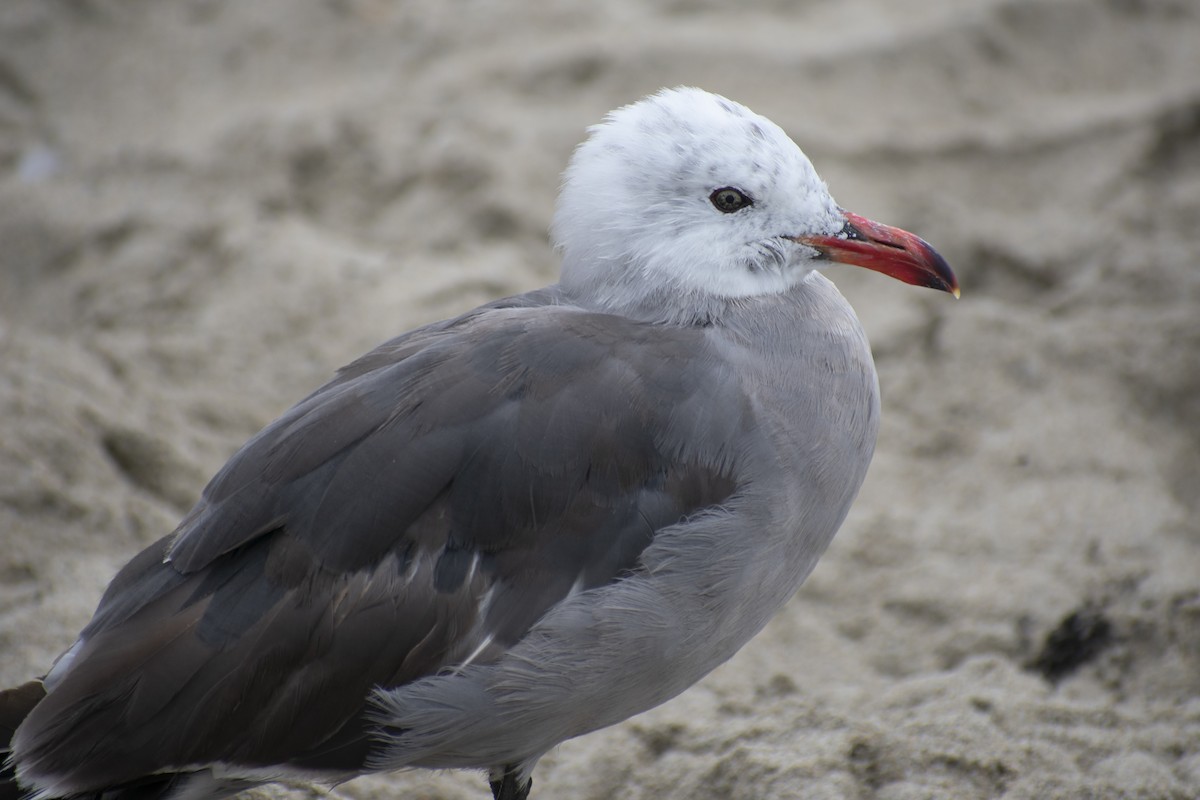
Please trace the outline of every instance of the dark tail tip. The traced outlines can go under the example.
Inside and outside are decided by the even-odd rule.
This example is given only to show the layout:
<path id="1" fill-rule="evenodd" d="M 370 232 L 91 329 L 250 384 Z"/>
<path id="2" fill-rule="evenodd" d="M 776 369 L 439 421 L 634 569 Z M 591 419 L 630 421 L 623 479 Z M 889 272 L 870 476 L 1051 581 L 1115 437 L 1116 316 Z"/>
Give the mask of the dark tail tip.
<path id="1" fill-rule="evenodd" d="M 45 697 L 46 693 L 41 680 L 33 680 L 19 686 L 0 692 L 0 800 L 20 800 L 25 793 L 16 783 L 13 766 L 8 760 L 11 742 L 17 728 L 34 707 Z"/>

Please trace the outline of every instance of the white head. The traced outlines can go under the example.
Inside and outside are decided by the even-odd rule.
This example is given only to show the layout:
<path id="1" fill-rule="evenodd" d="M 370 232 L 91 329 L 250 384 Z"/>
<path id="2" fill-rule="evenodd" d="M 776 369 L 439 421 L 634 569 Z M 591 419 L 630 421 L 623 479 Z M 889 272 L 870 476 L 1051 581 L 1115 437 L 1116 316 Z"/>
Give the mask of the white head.
<path id="1" fill-rule="evenodd" d="M 693 87 L 664 90 L 609 114 L 577 149 L 566 172 L 551 233 L 563 256 L 561 286 L 577 299 L 610 311 L 652 313 L 663 318 L 678 318 L 729 299 L 784 292 L 804 280 L 812 270 L 837 260 L 881 270 L 907 281 L 878 258 L 895 254 L 896 242 L 863 237 L 849 224 L 862 219 L 839 209 L 807 157 L 779 126 L 737 103 Z M 874 232 L 902 234 L 933 252 L 914 235 L 877 225 Z M 864 263 L 861 253 L 843 252 L 868 246 L 876 263 Z"/>
<path id="2" fill-rule="evenodd" d="M 660 92 L 609 114 L 603 123 L 590 128 L 590 138 L 577 149 L 566 172 L 552 231 L 563 258 L 562 286 L 614 309 L 630 305 L 629 291 L 642 298 L 649 289 L 665 289 L 673 295 L 701 294 L 732 298 L 786 291 L 809 273 L 819 252 L 790 238 L 808 234 L 832 236 L 847 222 L 806 156 L 778 125 L 735 102 L 691 87 Z"/>

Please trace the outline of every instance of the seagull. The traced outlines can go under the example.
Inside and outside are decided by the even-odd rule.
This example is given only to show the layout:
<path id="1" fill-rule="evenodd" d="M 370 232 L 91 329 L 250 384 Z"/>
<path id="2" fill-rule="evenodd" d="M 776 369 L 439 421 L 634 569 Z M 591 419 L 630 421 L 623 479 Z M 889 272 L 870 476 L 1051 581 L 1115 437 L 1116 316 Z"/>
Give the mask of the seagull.
<path id="1" fill-rule="evenodd" d="M 565 740 L 612 725 L 675 697 L 740 650 L 798 589 L 842 523 L 872 460 L 880 414 L 877 379 L 867 339 L 851 307 L 821 271 L 832 263 L 855 265 L 958 296 L 958 282 L 944 259 L 921 238 L 839 208 L 806 156 L 778 125 L 725 97 L 682 86 L 612 111 L 577 148 L 566 171 L 551 231 L 563 261 L 559 282 L 394 337 L 352 363 L 249 440 L 214 477 L 177 529 L 134 557 L 109 584 L 92 619 L 44 677 L 0 694 L 0 740 L 9 751 L 0 797 L 142 800 L 213 800 L 277 780 L 335 785 L 366 773 L 417 768 L 486 770 L 494 800 L 526 800 L 538 758 Z"/>

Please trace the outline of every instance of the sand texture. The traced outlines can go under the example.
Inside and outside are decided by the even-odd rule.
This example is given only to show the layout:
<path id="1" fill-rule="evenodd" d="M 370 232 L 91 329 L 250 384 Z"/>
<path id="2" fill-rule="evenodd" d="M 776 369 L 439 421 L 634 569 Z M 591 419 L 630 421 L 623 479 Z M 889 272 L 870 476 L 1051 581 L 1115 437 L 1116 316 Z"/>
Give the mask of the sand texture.
<path id="1" fill-rule="evenodd" d="M 731 96 L 780 123 L 806 149 L 843 207 L 921 233 L 949 259 L 963 283 L 962 301 L 849 268 L 829 270 L 864 320 L 877 355 L 885 414 L 876 459 L 853 513 L 814 575 L 780 616 L 732 661 L 676 701 L 618 727 L 562 745 L 534 773 L 540 800 L 1118 798 L 1200 797 L 1200 4 L 1192 0 L 808 0 L 749 4 L 705 0 L 574 2 L 7 0 L 0 7 L 0 684 L 40 675 L 86 620 L 116 567 L 176 524 L 210 476 L 248 436 L 371 345 L 413 326 L 555 280 L 557 265 L 546 234 L 561 169 L 586 128 L 608 110 L 663 86 L 693 84 Z M 347 798 L 487 798 L 480 774 L 416 773 L 358 780 L 334 791 Z"/>

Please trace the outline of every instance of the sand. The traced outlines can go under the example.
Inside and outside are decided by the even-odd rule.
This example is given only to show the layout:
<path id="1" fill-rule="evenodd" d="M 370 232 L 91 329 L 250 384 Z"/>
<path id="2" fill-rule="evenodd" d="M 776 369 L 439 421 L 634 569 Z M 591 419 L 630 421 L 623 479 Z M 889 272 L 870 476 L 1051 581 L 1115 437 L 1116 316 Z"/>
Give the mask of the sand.
<path id="1" fill-rule="evenodd" d="M 1200 6 L 1190 0 L 856 0 L 748 5 L 694 0 L 544 3 L 222 0 L 184 2 L 7 0 L 0 9 L 0 683 L 40 675 L 86 620 L 112 572 L 138 549 L 172 528 L 210 476 L 245 438 L 370 345 L 418 324 L 554 280 L 557 266 L 546 235 L 560 171 L 588 123 L 659 87 L 690 83 L 729 95 L 781 123 L 806 150 L 847 209 L 919 232 L 940 249 L 961 276 L 961 302 L 848 267 L 829 271 L 862 316 L 876 351 L 885 411 L 877 458 L 851 517 L 810 580 L 774 622 L 732 661 L 675 701 L 615 728 L 562 745 L 535 772 L 535 798 L 1197 798 L 1200 786 Z M 344 798 L 486 798 L 478 773 L 421 773 L 358 780 L 335 790 Z"/>

